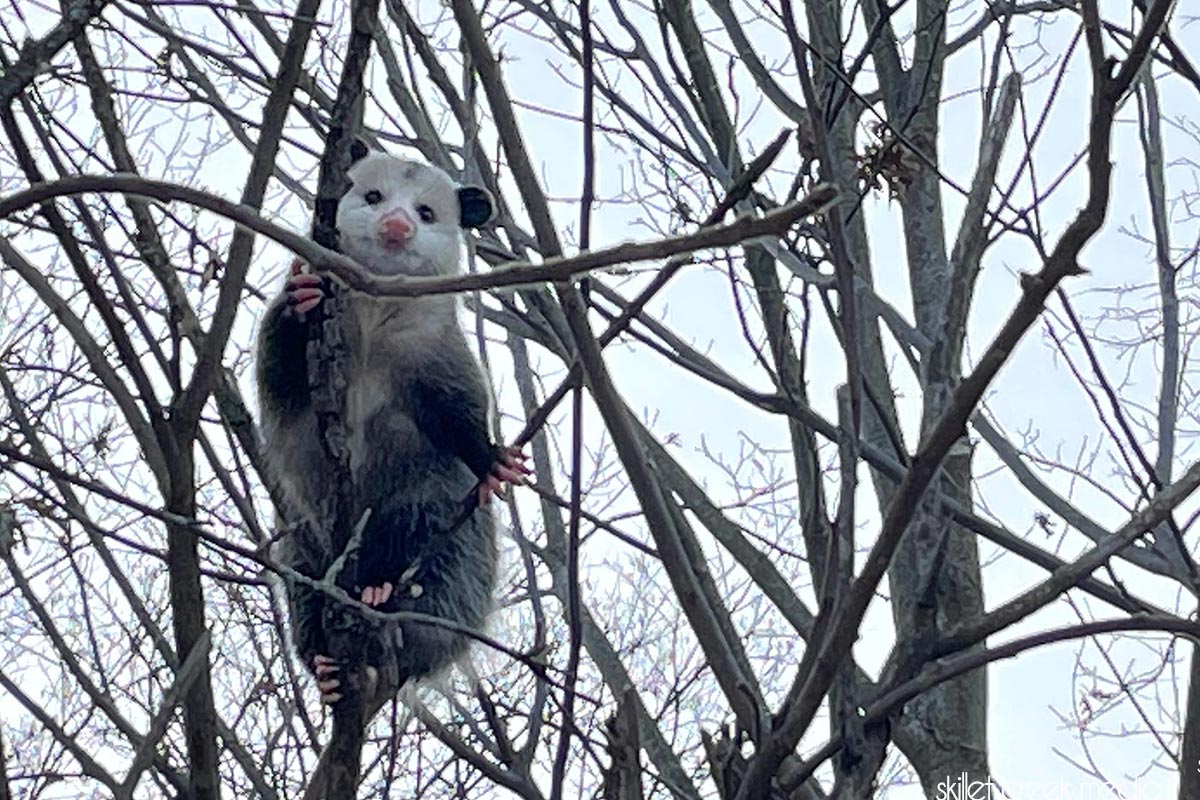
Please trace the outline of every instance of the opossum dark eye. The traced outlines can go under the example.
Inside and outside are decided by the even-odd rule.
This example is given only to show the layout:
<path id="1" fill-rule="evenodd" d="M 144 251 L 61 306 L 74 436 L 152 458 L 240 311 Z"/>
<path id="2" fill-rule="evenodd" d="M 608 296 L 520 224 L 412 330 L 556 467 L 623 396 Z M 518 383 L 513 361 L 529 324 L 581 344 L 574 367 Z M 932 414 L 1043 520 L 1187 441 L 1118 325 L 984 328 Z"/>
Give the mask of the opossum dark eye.
<path id="1" fill-rule="evenodd" d="M 367 204 L 374 206 L 382 201 L 383 197 L 380 191 L 376 190 L 371 190 L 365 193 L 364 198 Z"/>
<path id="2" fill-rule="evenodd" d="M 435 222 L 436 216 L 433 210 L 427 205 L 421 205 L 416 208 L 419 218 L 425 222 L 430 223 Z"/>

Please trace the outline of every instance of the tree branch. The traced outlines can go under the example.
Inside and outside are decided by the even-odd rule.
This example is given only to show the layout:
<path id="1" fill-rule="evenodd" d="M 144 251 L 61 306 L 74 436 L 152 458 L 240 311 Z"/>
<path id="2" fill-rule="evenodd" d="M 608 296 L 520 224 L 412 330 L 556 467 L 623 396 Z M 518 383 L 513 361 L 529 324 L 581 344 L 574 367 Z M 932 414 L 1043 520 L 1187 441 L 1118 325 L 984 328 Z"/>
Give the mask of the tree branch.
<path id="1" fill-rule="evenodd" d="M 0 198 L 0 219 L 51 198 L 94 192 L 117 192 L 164 201 L 181 201 L 208 210 L 263 235 L 288 248 L 318 270 L 327 272 L 353 288 L 376 296 L 409 297 L 529 285 L 567 280 L 585 273 L 621 264 L 669 257 L 705 249 L 736 246 L 761 237 L 779 237 L 801 219 L 823 212 L 834 202 L 837 193 L 828 185 L 817 186 L 806 198 L 755 217 L 744 217 L 726 224 L 707 227 L 688 234 L 648 242 L 626 243 L 571 256 L 551 257 L 539 263 L 518 262 L 489 272 L 436 278 L 384 277 L 374 276 L 345 256 L 316 244 L 308 238 L 267 221 L 254 210 L 202 190 L 131 175 L 88 176 L 80 175 L 41 184 Z"/>

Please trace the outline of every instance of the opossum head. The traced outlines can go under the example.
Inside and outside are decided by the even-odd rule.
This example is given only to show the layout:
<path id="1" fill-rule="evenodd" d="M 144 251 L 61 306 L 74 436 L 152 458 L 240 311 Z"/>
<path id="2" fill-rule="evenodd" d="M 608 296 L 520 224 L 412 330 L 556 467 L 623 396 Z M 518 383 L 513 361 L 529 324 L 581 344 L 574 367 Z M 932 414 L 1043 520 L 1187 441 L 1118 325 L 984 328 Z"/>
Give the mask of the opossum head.
<path id="1" fill-rule="evenodd" d="M 478 226 L 487 222 L 492 213 L 491 199 L 486 191 L 473 187 L 458 187 L 441 169 L 422 163 L 377 153 L 366 156 L 353 165 L 347 174 L 353 185 L 339 203 L 337 217 L 340 246 L 345 253 L 373 272 L 383 275 L 444 275 L 457 273 L 460 262 L 461 230 L 463 226 Z"/>

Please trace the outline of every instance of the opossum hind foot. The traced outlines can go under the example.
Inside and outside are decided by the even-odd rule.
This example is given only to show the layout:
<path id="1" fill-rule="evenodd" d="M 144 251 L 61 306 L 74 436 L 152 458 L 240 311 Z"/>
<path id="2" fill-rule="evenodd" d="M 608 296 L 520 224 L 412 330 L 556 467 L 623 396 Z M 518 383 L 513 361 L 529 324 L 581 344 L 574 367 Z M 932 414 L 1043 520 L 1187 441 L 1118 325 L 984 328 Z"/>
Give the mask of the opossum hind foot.
<path id="1" fill-rule="evenodd" d="M 314 670 L 322 704 L 331 706 L 342 698 L 342 694 L 338 691 L 342 683 L 338 677 L 341 668 L 339 662 L 332 657 L 321 655 L 316 655 L 313 660 Z M 378 676 L 378 669 L 367 664 L 365 670 L 367 694 L 373 693 Z"/>
<path id="2" fill-rule="evenodd" d="M 341 699 L 342 695 L 337 691 L 340 686 L 340 681 L 337 676 L 340 671 L 340 666 L 336 660 L 328 656 L 316 655 L 313 660 L 314 671 L 317 682 L 322 704 L 331 705 Z"/>

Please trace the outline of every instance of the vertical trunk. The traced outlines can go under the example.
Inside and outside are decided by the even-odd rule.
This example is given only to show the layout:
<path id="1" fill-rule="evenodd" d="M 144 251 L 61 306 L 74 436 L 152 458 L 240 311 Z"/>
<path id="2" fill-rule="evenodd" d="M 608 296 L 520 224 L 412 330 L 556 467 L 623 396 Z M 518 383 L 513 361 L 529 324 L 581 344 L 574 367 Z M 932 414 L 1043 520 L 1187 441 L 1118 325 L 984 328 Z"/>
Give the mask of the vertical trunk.
<path id="1" fill-rule="evenodd" d="M 915 637 L 946 629 L 978 617 L 984 613 L 977 543 L 973 534 L 947 519 L 936 501 L 937 495 L 948 495 L 968 507 L 970 502 L 971 455 L 966 445 L 959 443 L 945 460 L 942 477 L 929 493 L 902 540 L 888 575 L 893 592 L 893 614 L 900 637 Z M 907 704 L 900 723 L 916 744 L 904 751 L 916 769 L 927 795 L 933 798 L 937 784 L 966 775 L 968 781 L 981 781 L 988 776 L 987 739 L 987 671 L 981 668 L 934 687 Z"/>
<path id="2" fill-rule="evenodd" d="M 1179 800 L 1200 800 L 1200 645 L 1193 644 L 1189 680 L 1188 694 L 1179 767 L 1180 780 L 1178 794 Z"/>
<path id="3" fill-rule="evenodd" d="M 953 336 L 960 343 L 965 330 L 945 331 L 947 304 L 968 301 L 950 293 L 952 271 L 960 267 L 948 257 L 938 160 L 939 129 L 938 120 L 948 5 L 944 0 L 920 0 L 917 5 L 917 32 L 911 66 L 904 70 L 889 22 L 874 48 L 888 121 L 904 138 L 896 143 L 905 179 L 900 206 L 916 327 L 932 342 Z M 921 638 L 983 614 L 982 579 L 975 536 L 947 518 L 932 501 L 940 492 L 970 506 L 971 452 L 964 441 L 952 448 L 923 508 L 917 512 L 897 549 L 888 576 L 893 598 L 892 612 L 899 640 Z M 906 742 L 905 752 L 931 797 L 938 783 L 965 772 L 973 781 L 987 777 L 987 673 L 981 669 L 934 688 L 908 705 L 895 733 Z M 947 363 L 924 364 L 922 432 L 937 422 L 962 375 L 958 356 Z M 876 8 L 865 9 L 871 26 L 880 22 Z"/>
<path id="4" fill-rule="evenodd" d="M 206 629 L 197 536 L 186 524 L 168 523 L 168 573 L 175 643 L 178 660 L 183 661 L 200 640 Z M 207 661 L 184 697 L 184 719 L 189 768 L 190 800 L 215 800 L 220 797 L 216 732 L 216 714 L 212 695 L 210 667 Z M 188 445 L 179 449 L 169 461 L 169 487 L 167 511 L 187 519 L 193 518 L 196 509 L 193 454 L 189 438 Z"/>
<path id="5" fill-rule="evenodd" d="M 11 796 L 7 778 L 7 761 L 4 749 L 2 736 L 0 736 L 0 800 L 10 800 Z"/>

